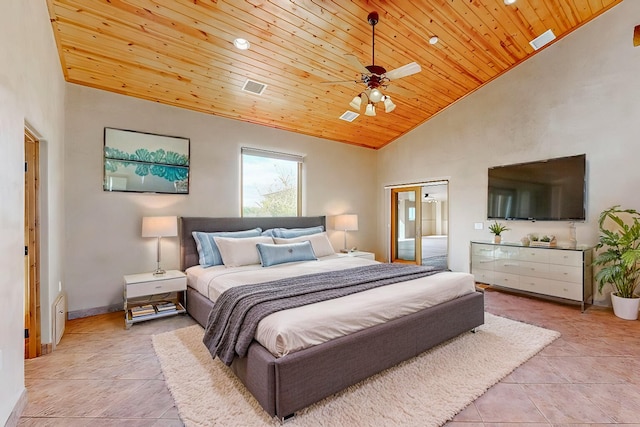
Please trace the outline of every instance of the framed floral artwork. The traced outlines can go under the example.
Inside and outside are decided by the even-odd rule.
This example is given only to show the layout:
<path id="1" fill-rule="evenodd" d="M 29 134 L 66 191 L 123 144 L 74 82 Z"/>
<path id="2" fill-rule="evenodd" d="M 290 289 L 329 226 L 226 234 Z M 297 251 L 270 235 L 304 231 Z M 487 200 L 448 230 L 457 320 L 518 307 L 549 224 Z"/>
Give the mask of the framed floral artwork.
<path id="1" fill-rule="evenodd" d="M 190 140 L 186 138 L 104 127 L 104 178 L 103 187 L 104 191 L 116 191 L 148 193 L 189 194 L 189 168 Z"/>

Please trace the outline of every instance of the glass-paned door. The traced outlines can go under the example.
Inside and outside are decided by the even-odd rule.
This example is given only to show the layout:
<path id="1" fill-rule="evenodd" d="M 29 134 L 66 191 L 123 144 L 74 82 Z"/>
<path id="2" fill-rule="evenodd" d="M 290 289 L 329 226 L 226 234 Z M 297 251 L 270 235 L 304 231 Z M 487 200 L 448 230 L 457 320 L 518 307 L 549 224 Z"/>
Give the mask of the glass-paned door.
<path id="1" fill-rule="evenodd" d="M 421 219 L 422 215 L 421 208 L 421 187 L 403 187 L 401 188 L 392 188 L 391 193 L 391 262 L 397 262 L 417 264 L 421 264 Z"/>

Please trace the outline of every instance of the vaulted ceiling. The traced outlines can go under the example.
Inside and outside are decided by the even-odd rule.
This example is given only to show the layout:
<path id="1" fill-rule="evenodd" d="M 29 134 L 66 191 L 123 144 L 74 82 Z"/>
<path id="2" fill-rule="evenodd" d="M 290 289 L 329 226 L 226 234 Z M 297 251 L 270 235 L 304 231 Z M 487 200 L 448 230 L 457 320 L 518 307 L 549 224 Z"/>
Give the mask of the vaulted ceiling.
<path id="1" fill-rule="evenodd" d="M 551 28 L 556 38 L 549 46 L 623 0 L 518 0 L 509 6 L 501 0 L 179 0 L 47 0 L 65 79 L 69 82 L 211 114 L 375 149 L 384 146 L 430 118 L 445 108 L 528 58 L 536 52 L 529 42 Z M 379 102 L 375 118 L 365 114 L 349 106 L 351 100 L 366 89 L 362 81 L 358 61 L 365 66 L 376 64 L 390 71 L 414 61 L 421 66 L 421 72 L 389 82 L 382 90 L 398 107 L 387 114 Z M 243 90 L 247 79 L 268 85 L 260 96 Z M 375 27 L 375 47 L 372 51 L 372 27 L 366 19 L 372 10 L 378 13 L 379 21 Z M 245 38 L 251 45 L 247 51 L 233 47 L 235 38 Z M 339 117 L 349 110 L 361 113 L 351 123 Z M 428 42 L 433 36 L 439 37 L 436 45 Z"/>

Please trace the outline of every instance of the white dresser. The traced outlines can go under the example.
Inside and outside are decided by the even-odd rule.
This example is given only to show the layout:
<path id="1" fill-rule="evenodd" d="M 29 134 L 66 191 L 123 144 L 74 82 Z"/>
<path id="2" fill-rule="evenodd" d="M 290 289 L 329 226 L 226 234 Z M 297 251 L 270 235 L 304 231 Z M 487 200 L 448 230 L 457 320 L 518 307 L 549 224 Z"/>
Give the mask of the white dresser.
<path id="1" fill-rule="evenodd" d="M 517 244 L 504 243 L 500 244 L 489 242 L 471 242 L 471 272 L 478 282 L 530 293 L 580 302 L 583 312 L 585 303 L 593 297 L 592 262 L 592 247 L 565 248 L 559 247 L 547 248 L 527 247 Z"/>

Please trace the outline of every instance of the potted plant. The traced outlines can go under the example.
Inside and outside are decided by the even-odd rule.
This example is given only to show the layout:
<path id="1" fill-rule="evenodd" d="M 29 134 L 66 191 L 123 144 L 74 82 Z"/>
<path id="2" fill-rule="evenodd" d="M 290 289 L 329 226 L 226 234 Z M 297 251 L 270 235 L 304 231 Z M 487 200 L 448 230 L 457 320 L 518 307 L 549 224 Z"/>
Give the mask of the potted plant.
<path id="1" fill-rule="evenodd" d="M 598 244 L 596 245 L 597 255 L 592 264 L 601 267 L 595 276 L 600 294 L 605 284 L 611 284 L 613 290 L 611 294 L 612 303 L 615 315 L 624 319 L 633 320 L 638 319 L 638 311 L 640 304 L 640 298 L 636 293 L 640 277 L 640 212 L 633 209 L 620 209 L 620 205 L 616 205 L 604 211 L 600 215 L 598 224 L 600 233 Z M 608 219 L 614 223 L 614 228 L 608 228 Z"/>
<path id="2" fill-rule="evenodd" d="M 495 221 L 493 221 L 495 222 L 488 227 L 491 233 L 495 235 L 494 239 L 494 243 L 500 243 L 501 241 L 501 233 L 504 231 L 508 231 L 509 229 L 508 227 Z"/>

